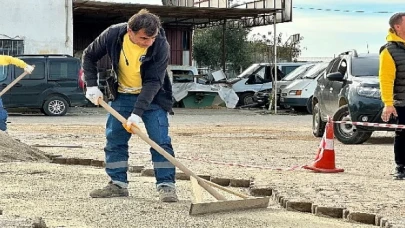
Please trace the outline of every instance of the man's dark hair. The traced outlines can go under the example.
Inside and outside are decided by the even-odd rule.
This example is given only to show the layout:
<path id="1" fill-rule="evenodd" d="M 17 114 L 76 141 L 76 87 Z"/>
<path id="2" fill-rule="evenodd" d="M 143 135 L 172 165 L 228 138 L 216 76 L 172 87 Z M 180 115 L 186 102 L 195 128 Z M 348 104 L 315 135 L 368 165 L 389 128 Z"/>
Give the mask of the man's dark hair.
<path id="1" fill-rule="evenodd" d="M 152 36 L 156 34 L 161 26 L 161 24 L 160 20 L 158 16 L 149 12 L 148 10 L 144 9 L 142 9 L 131 17 L 128 22 L 128 26 L 132 31 L 137 32 L 142 29 L 145 29 L 145 32 L 147 36 Z"/>
<path id="2" fill-rule="evenodd" d="M 394 30 L 394 26 L 399 24 L 402 23 L 403 17 L 404 15 L 405 17 L 405 12 L 401 12 L 399 13 L 395 13 L 394 16 L 393 14 L 389 20 L 389 24 L 392 30 L 393 28 Z"/>

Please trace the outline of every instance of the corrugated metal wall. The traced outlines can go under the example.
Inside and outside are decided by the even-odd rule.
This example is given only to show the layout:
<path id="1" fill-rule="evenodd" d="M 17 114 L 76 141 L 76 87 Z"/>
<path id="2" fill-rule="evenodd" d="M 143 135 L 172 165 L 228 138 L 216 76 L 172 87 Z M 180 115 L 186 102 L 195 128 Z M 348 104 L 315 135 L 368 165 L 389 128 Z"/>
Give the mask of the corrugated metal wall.
<path id="1" fill-rule="evenodd" d="M 171 51 L 170 65 L 182 65 L 183 62 L 182 57 L 183 48 L 182 47 L 182 34 L 183 32 L 184 31 L 173 28 L 167 28 L 166 30 L 165 28 L 167 38 L 170 45 Z"/>
<path id="2" fill-rule="evenodd" d="M 191 56 L 192 39 L 191 41 L 192 34 L 192 30 L 191 28 L 173 27 L 167 27 L 166 29 L 165 27 L 166 34 L 168 41 L 171 46 L 171 57 L 170 64 L 173 65 L 192 65 Z M 185 59 L 183 59 L 184 50 L 185 51 L 189 51 L 189 58 Z"/>

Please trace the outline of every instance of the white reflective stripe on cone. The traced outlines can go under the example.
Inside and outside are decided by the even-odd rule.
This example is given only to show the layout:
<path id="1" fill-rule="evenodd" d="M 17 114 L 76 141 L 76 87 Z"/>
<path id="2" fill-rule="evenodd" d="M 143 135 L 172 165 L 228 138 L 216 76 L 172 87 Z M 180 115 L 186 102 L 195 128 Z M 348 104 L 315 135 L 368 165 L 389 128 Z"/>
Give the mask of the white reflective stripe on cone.
<path id="1" fill-rule="evenodd" d="M 334 143 L 333 139 L 325 139 L 325 145 L 324 149 L 327 150 L 334 150 Z"/>

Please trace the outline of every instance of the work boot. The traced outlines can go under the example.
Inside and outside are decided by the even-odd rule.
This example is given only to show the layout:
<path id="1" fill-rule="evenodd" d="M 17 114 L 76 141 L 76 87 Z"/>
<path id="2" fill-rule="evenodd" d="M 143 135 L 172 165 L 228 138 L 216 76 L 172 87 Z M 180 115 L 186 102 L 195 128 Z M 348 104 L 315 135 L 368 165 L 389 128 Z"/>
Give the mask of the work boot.
<path id="1" fill-rule="evenodd" d="M 110 182 L 108 185 L 101 189 L 97 189 L 92 191 L 89 195 L 93 198 L 102 198 L 121 197 L 125 197 L 129 196 L 129 193 L 127 188 L 123 188 Z"/>
<path id="2" fill-rule="evenodd" d="M 178 198 L 176 193 L 176 189 L 174 187 L 168 186 L 161 186 L 158 190 L 161 203 L 162 202 L 178 202 Z"/>
<path id="3" fill-rule="evenodd" d="M 402 180 L 405 179 L 405 167 L 403 166 L 397 166 L 396 169 L 394 176 L 394 179 L 398 180 Z"/>

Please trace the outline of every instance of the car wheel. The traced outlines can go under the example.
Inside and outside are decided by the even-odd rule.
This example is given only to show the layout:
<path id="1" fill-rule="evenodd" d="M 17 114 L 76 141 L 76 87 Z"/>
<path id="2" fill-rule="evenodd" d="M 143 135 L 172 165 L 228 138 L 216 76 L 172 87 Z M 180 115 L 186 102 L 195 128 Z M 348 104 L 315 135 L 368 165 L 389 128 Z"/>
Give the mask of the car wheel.
<path id="1" fill-rule="evenodd" d="M 63 98 L 59 96 L 53 96 L 46 99 L 43 105 L 43 108 L 45 115 L 52 116 L 62 116 L 66 114 L 68 109 L 68 102 Z"/>
<path id="2" fill-rule="evenodd" d="M 313 118 L 312 125 L 313 135 L 316 137 L 322 137 L 324 133 L 325 129 L 326 122 L 322 121 L 321 114 L 319 106 L 319 103 L 318 103 L 314 106 L 312 114 Z"/>
<path id="3" fill-rule="evenodd" d="M 239 104 L 243 106 L 246 105 L 250 105 L 255 103 L 253 99 L 254 95 L 253 93 L 243 93 L 239 98 Z"/>
<path id="4" fill-rule="evenodd" d="M 344 144 L 361 144 L 368 140 L 371 136 L 373 132 L 358 131 L 356 127 L 354 125 L 350 124 L 345 124 L 335 123 L 334 126 L 334 132 L 335 136 L 338 140 Z M 339 108 L 334 115 L 333 118 L 334 121 L 351 121 L 350 113 L 349 112 L 348 105 L 344 105 Z"/>

